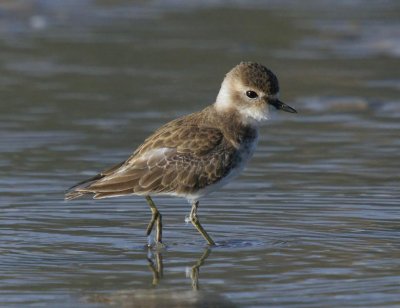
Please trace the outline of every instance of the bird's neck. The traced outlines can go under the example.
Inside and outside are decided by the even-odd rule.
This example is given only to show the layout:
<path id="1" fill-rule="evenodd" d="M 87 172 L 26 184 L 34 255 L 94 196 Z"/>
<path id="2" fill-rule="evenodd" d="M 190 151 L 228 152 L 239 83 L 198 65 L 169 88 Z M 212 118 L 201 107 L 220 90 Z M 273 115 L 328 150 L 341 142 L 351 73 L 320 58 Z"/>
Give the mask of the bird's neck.
<path id="1" fill-rule="evenodd" d="M 246 123 L 242 121 L 242 116 L 234 109 L 230 109 L 218 110 L 214 104 L 210 107 L 213 109 L 211 113 L 213 118 L 213 122 L 220 128 L 224 135 L 234 146 L 238 148 L 244 143 L 249 142 L 258 138 L 258 134 L 259 126 L 252 123 Z"/>

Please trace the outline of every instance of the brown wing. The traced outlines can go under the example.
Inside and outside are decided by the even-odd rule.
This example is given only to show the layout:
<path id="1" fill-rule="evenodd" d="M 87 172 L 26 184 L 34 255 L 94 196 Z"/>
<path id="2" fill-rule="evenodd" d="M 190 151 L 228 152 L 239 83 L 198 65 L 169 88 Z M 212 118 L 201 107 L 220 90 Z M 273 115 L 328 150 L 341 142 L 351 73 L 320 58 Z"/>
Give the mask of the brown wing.
<path id="1" fill-rule="evenodd" d="M 223 140 L 223 133 L 218 129 L 205 126 L 195 123 L 188 125 L 188 123 L 200 113 L 195 113 L 172 121 L 159 128 L 156 132 L 146 139 L 144 143 L 136 150 L 130 159 L 132 159 L 148 151 L 148 150 L 163 147 L 176 148 L 178 152 L 193 153 L 200 156 L 207 153 L 215 148 Z"/>
<path id="2" fill-rule="evenodd" d="M 189 194 L 221 179 L 231 169 L 232 155 L 235 155 L 235 149 L 224 140 L 222 132 L 218 129 L 193 125 L 176 125 L 177 123 L 171 122 L 157 131 L 143 143 L 127 161 L 104 176 L 90 183 L 85 187 L 78 187 L 74 192 L 87 193 L 94 193 L 96 198 L 102 198 L 130 194 L 143 194 L 166 193 Z"/>

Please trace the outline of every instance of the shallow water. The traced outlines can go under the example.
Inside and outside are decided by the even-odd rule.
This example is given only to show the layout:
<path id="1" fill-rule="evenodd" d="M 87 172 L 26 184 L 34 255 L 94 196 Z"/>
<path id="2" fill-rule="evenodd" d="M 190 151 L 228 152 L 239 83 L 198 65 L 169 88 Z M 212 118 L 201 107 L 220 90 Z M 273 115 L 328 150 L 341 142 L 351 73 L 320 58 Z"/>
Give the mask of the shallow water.
<path id="1" fill-rule="evenodd" d="M 0 5 L 0 164 L 3 175 L 0 179 L 1 205 L 0 228 L 0 301 L 3 306 L 36 305 L 94 307 L 110 306 L 261 307 L 400 306 L 400 183 L 399 138 L 400 134 L 399 67 L 400 48 L 399 5 L 396 1 L 382 1 L 372 4 L 368 1 L 306 1 L 301 7 L 292 1 L 236 1 L 234 6 L 224 1 L 190 2 L 158 1 L 133 5 L 128 1 L 69 1 L 67 6 L 61 1 L 4 1 Z M 141 141 L 157 127 L 175 117 L 198 110 L 212 102 L 225 72 L 241 60 L 255 60 L 270 66 L 281 81 L 281 98 L 300 111 L 296 115 L 273 112 L 271 120 L 262 128 L 260 143 L 254 158 L 242 176 L 200 203 L 200 218 L 218 245 L 210 250 L 195 229 L 183 221 L 191 209 L 184 199 L 154 198 L 164 218 L 164 249 L 147 251 L 144 232 L 151 214 L 142 197 L 63 202 L 63 191 L 73 184 L 127 157 Z"/>

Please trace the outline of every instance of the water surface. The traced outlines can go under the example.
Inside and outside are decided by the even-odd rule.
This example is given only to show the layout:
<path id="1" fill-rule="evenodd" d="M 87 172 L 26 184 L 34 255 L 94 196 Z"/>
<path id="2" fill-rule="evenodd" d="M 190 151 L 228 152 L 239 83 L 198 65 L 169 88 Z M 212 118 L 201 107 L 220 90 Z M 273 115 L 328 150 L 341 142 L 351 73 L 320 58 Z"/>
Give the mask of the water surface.
<path id="1" fill-rule="evenodd" d="M 293 1 L 236 1 L 234 5 L 224 1 L 191 2 L 157 1 L 133 5 L 128 1 L 69 1 L 67 6 L 61 1 L 6 1 L 0 5 L 0 180 L 1 203 L 0 230 L 1 306 L 44 305 L 91 307 L 115 306 L 256 307 L 325 307 L 330 306 L 387 307 L 400 305 L 399 172 L 400 100 L 399 58 L 400 54 L 399 5 L 396 1 L 323 1 L 306 1 L 301 7 Z M 281 85 L 281 98 L 300 111 L 296 115 L 273 112 L 272 118 L 261 130 L 260 144 L 254 158 L 243 175 L 223 189 L 202 200 L 199 214 L 205 227 L 217 243 L 217 247 L 209 249 L 197 231 L 184 220 L 190 209 L 185 199 L 155 198 L 164 219 L 166 248 L 159 251 L 146 249 L 145 229 L 151 213 L 142 197 L 121 198 L 96 201 L 85 199 L 68 202 L 63 201 L 64 190 L 76 182 L 126 158 L 155 128 L 178 116 L 198 110 L 213 102 L 225 73 L 241 60 L 255 60 L 268 66 L 278 75 Z"/>

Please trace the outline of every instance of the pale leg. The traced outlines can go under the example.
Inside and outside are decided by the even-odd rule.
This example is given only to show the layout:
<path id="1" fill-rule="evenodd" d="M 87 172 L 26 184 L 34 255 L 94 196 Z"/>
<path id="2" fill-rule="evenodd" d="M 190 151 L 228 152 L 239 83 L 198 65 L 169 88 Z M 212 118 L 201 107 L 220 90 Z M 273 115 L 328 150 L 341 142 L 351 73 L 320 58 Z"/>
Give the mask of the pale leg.
<path id="1" fill-rule="evenodd" d="M 156 242 L 161 244 L 162 240 L 162 217 L 150 196 L 146 196 L 146 200 L 149 205 L 152 212 L 152 217 L 149 223 L 146 231 L 146 235 L 149 236 L 151 233 L 154 227 L 155 222 L 157 222 L 156 231 Z"/>
<path id="2" fill-rule="evenodd" d="M 190 221 L 206 240 L 207 241 L 209 245 L 213 246 L 216 244 L 204 229 L 200 223 L 197 213 L 197 211 L 199 203 L 200 202 L 196 201 L 194 202 L 193 202 L 191 211 L 190 216 Z"/>

